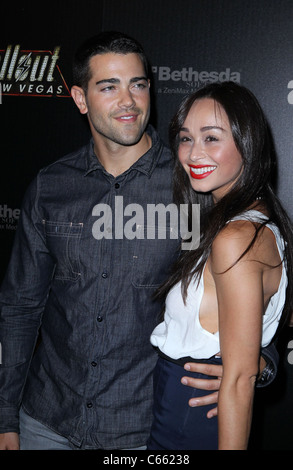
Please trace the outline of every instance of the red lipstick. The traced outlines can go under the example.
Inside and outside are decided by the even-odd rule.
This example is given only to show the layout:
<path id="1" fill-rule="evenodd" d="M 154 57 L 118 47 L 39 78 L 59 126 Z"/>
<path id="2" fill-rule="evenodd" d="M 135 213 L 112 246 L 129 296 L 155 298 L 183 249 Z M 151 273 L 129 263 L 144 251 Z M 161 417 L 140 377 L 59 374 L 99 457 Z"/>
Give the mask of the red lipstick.
<path id="1" fill-rule="evenodd" d="M 216 168 L 216 166 L 208 165 L 189 165 L 190 169 L 190 176 L 194 179 L 203 179 L 209 176 Z"/>

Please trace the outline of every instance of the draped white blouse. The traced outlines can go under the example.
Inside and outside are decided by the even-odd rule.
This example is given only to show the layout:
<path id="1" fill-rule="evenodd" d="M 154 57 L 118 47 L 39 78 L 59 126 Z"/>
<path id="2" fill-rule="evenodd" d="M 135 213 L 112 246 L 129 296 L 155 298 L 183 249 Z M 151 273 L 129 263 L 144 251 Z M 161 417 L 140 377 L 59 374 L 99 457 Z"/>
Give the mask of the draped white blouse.
<path id="1" fill-rule="evenodd" d="M 195 279 L 189 284 L 186 303 L 184 304 L 181 292 L 181 282 L 174 286 L 167 295 L 164 321 L 155 328 L 150 339 L 153 346 L 157 347 L 165 354 L 174 359 L 189 356 L 196 359 L 206 359 L 218 354 L 220 351 L 219 332 L 212 334 L 201 326 L 199 316 L 199 312 L 204 290 L 203 273 L 199 282 Z M 282 263 L 282 273 L 278 290 L 271 298 L 263 316 L 262 341 L 263 348 L 269 344 L 275 333 L 281 316 L 285 301 L 287 282 L 287 277 L 284 259 L 284 242 L 277 227 L 270 223 L 266 225 L 274 234 Z M 255 222 L 260 222 L 268 219 L 265 215 L 258 211 L 254 210 L 250 210 L 232 219 L 235 220 L 249 220 Z"/>

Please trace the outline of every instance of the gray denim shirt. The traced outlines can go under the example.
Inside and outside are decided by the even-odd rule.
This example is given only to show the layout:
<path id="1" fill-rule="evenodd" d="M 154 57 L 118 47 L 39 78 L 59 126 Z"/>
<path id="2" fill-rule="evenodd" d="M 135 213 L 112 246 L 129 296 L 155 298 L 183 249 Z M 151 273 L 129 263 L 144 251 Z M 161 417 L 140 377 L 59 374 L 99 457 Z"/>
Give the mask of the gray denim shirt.
<path id="1" fill-rule="evenodd" d="M 171 238 L 166 227 L 151 226 L 148 217 L 143 224 L 131 225 L 132 210 L 140 206 L 146 217 L 148 204 L 168 205 L 172 200 L 172 162 L 170 153 L 150 126 L 148 130 L 152 139 L 152 148 L 129 169 L 116 178 L 106 172 L 94 154 L 92 143 L 41 170 L 27 192 L 24 200 L 9 267 L 0 293 L 0 340 L 2 348 L 2 363 L 0 367 L 0 432 L 18 431 L 18 412 L 21 402 L 30 415 L 66 437 L 77 447 L 113 449 L 134 447 L 146 444 L 152 418 L 152 372 L 157 357 L 150 343 L 150 334 L 160 320 L 161 306 L 151 298 L 155 290 L 167 276 L 171 264 L 178 255 L 179 238 Z M 165 237 L 158 235 L 157 229 L 167 230 Z M 154 233 L 154 239 L 146 234 Z M 135 233 L 131 240 L 128 234 Z"/>

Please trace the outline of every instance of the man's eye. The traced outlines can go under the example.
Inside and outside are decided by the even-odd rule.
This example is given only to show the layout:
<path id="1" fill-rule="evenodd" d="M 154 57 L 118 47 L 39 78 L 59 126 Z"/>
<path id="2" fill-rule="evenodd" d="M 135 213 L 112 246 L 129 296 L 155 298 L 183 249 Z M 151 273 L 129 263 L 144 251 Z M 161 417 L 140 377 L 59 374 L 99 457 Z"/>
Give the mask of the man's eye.
<path id="1" fill-rule="evenodd" d="M 102 88 L 101 90 L 102 92 L 106 91 L 104 92 L 110 91 L 115 89 L 116 88 L 112 85 L 109 85 L 109 86 Z"/>
<path id="2" fill-rule="evenodd" d="M 146 84 L 144 83 L 138 83 L 133 86 L 138 89 L 142 89 L 146 88 Z"/>

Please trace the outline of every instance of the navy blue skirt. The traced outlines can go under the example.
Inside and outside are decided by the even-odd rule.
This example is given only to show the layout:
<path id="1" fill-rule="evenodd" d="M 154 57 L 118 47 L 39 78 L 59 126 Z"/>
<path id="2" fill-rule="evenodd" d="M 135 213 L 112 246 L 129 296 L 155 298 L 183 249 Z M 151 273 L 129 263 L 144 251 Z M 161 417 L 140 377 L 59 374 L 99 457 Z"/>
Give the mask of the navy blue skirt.
<path id="1" fill-rule="evenodd" d="M 188 403 L 189 399 L 206 395 L 211 392 L 204 390 L 195 389 L 180 383 L 183 376 L 210 379 L 214 377 L 183 370 L 183 366 L 160 357 L 154 371 L 154 391 L 153 422 L 147 448 L 151 450 L 216 450 L 218 447 L 218 423 L 217 416 L 209 419 L 206 416 L 209 409 L 213 409 L 216 405 L 209 405 L 198 407 L 190 407 Z M 214 358 L 198 362 L 217 364 L 222 364 L 221 358 Z"/>

